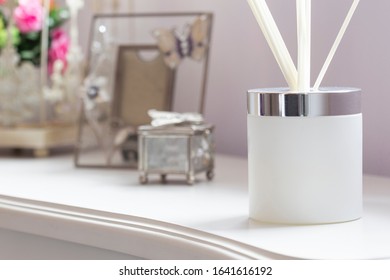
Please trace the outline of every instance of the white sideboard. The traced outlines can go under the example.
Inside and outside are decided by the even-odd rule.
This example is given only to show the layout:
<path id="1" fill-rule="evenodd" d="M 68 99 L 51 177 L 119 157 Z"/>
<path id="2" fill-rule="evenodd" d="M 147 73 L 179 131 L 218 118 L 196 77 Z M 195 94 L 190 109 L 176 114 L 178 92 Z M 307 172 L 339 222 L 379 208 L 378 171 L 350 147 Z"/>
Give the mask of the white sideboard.
<path id="1" fill-rule="evenodd" d="M 46 159 L 0 157 L 0 259 L 73 259 L 220 259 L 390 259 L 390 179 L 366 175 L 364 179 L 364 216 L 360 220 L 338 224 L 303 226 L 291 226 L 264 224 L 248 219 L 247 168 L 247 159 L 218 155 L 216 163 L 216 178 L 209 183 L 202 174 L 198 176 L 198 182 L 192 186 L 185 185 L 184 181 L 169 181 L 164 186 L 155 181 L 145 186 L 138 183 L 138 171 L 132 170 L 75 169 L 70 155 L 59 155 Z"/>

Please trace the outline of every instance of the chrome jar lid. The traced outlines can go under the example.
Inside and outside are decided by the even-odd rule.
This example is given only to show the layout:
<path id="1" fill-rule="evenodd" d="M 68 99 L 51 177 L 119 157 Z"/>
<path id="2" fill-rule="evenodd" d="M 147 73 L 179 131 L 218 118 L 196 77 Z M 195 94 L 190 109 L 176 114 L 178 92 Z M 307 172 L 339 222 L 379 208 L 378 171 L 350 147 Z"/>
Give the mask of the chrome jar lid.
<path id="1" fill-rule="evenodd" d="M 357 88 L 337 87 L 324 87 L 316 91 L 312 91 L 308 93 L 302 93 L 292 92 L 287 88 L 273 88 L 255 89 L 247 91 L 247 98 L 248 114 L 255 116 L 268 116 L 291 117 L 307 117 L 330 116 L 337 116 L 352 115 L 361 113 L 361 90 Z"/>

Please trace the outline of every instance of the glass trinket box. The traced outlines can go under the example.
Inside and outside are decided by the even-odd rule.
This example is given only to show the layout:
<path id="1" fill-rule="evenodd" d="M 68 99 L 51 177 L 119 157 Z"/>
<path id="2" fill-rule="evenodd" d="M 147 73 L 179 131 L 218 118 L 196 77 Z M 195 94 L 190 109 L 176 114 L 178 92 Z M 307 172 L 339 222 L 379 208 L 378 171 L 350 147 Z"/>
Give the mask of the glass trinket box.
<path id="1" fill-rule="evenodd" d="M 151 126 L 141 126 L 138 128 L 139 146 L 139 157 L 138 168 L 140 173 L 139 178 L 141 184 L 147 184 L 149 174 L 159 174 L 162 182 L 165 183 L 168 175 L 174 174 L 178 175 L 185 174 L 187 183 L 191 185 L 195 182 L 195 175 L 205 171 L 207 180 L 212 180 L 214 173 L 214 139 L 213 135 L 214 125 L 206 124 L 186 125 L 182 124 L 180 125 L 173 125 L 157 127 Z"/>

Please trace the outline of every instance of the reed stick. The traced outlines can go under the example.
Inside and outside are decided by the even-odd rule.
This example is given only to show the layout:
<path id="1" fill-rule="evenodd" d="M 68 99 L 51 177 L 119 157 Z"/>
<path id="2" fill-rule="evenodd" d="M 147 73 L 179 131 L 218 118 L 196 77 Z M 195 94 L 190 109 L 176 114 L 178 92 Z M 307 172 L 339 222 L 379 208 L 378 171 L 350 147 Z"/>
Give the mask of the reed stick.
<path id="1" fill-rule="evenodd" d="M 311 66 L 311 0 L 296 0 L 297 18 L 297 24 L 298 58 L 298 91 L 306 93 L 310 92 Z"/>
<path id="2" fill-rule="evenodd" d="M 289 86 L 290 90 L 294 91 L 297 90 L 297 70 L 292 59 L 278 28 L 271 13 L 265 0 L 248 0 L 248 3 L 258 23 L 275 58 Z"/>
<path id="3" fill-rule="evenodd" d="M 361 0 L 354 0 L 350 9 L 342 25 L 340 30 L 330 51 L 328 55 L 316 81 L 313 88 L 314 90 L 318 90 L 326 73 L 331 62 L 343 37 L 348 26 L 358 5 L 360 1 Z"/>

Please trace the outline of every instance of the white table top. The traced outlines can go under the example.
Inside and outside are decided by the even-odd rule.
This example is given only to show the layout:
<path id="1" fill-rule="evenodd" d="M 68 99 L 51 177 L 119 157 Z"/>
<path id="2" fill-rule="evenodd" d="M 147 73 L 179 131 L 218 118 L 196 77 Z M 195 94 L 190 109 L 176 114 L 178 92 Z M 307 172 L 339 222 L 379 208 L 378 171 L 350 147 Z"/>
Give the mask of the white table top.
<path id="1" fill-rule="evenodd" d="M 171 236 L 173 242 L 180 240 L 201 241 L 203 247 L 208 246 L 212 243 L 221 250 L 235 248 L 229 252 L 243 252 L 243 255 L 231 254 L 231 258 L 296 258 L 319 259 L 390 259 L 390 178 L 364 176 L 364 217 L 356 221 L 337 224 L 306 226 L 291 226 L 263 224 L 248 219 L 247 168 L 247 159 L 218 155 L 216 165 L 216 176 L 213 182 L 207 182 L 204 175 L 198 175 L 200 181 L 193 186 L 178 183 L 138 185 L 138 171 L 125 170 L 75 169 L 70 155 L 60 155 L 45 159 L 0 157 L 0 227 L 10 229 L 93 245 L 100 244 L 105 248 L 120 251 L 122 247 L 111 240 L 108 230 L 106 236 L 96 235 L 92 238 L 81 238 L 82 234 L 77 232 L 82 230 L 81 224 L 88 219 L 93 222 L 95 233 L 100 224 L 103 228 L 106 221 L 111 220 L 117 229 L 111 233 L 116 235 L 121 228 L 131 225 L 139 230 L 153 227 L 157 235 Z M 153 258 L 191 258 L 191 255 L 176 251 L 165 255 L 161 252 L 147 252 L 140 247 L 126 252 Z M 70 220 L 74 221 L 67 227 L 61 227 Z M 55 220 L 62 218 L 63 224 L 56 224 Z M 218 255 L 209 255 L 210 258 L 218 258 Z M 43 211 L 47 220 L 41 219 Z M 138 246 L 132 243 L 131 248 Z"/>

